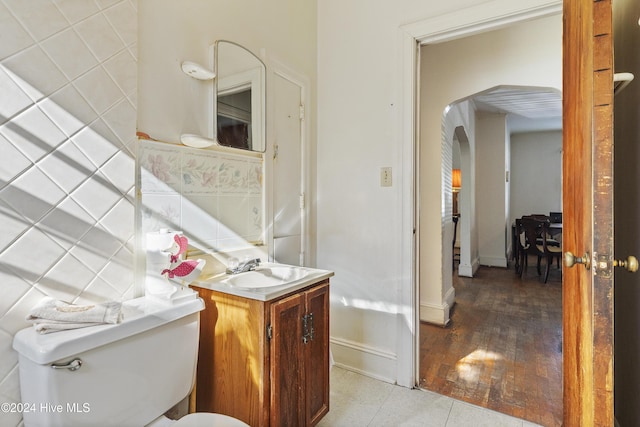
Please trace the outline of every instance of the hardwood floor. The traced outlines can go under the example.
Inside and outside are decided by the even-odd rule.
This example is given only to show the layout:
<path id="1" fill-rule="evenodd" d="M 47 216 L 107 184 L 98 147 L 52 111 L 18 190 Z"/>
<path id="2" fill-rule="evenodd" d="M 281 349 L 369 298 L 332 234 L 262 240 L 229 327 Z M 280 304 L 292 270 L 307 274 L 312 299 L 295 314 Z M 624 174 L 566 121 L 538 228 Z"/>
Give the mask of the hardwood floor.
<path id="1" fill-rule="evenodd" d="M 420 324 L 420 387 L 432 391 L 546 426 L 561 426 L 562 418 L 562 287 L 560 270 L 553 266 L 547 284 L 536 274 L 535 261 L 530 260 L 528 269 L 520 280 L 512 269 L 481 267 L 474 278 L 461 278 L 454 275 L 456 302 L 452 311 L 450 324 L 445 328 L 424 323 Z"/>

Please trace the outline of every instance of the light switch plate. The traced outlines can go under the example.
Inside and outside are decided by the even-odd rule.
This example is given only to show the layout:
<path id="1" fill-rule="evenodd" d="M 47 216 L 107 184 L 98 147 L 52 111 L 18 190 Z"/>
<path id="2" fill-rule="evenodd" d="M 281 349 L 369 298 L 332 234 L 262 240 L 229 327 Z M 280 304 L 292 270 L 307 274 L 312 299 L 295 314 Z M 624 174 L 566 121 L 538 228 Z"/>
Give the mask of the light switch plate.
<path id="1" fill-rule="evenodd" d="M 391 187 L 392 185 L 392 168 L 390 167 L 382 167 L 381 169 L 380 184 L 383 187 Z"/>

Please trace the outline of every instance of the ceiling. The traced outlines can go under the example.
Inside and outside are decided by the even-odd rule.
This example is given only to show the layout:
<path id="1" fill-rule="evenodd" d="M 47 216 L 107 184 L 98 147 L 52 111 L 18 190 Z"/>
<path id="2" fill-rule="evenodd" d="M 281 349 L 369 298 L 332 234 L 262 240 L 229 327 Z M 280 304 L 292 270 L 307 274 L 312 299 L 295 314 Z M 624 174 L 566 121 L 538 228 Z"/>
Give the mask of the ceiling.
<path id="1" fill-rule="evenodd" d="M 478 111 L 507 114 L 509 127 L 512 133 L 516 133 L 537 131 L 562 130 L 562 96 L 560 91 L 552 88 L 540 88 L 509 86 L 499 86 L 475 95 L 471 97 Z"/>

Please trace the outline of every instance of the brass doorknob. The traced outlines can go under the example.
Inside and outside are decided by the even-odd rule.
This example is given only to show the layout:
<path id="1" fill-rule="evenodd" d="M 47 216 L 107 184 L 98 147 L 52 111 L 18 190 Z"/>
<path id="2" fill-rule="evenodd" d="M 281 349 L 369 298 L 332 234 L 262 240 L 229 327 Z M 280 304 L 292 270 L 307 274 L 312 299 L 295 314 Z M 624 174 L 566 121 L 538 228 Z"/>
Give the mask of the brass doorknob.
<path id="1" fill-rule="evenodd" d="M 626 260 L 615 260 L 613 261 L 613 265 L 617 267 L 622 267 L 624 268 L 628 271 L 634 273 L 638 270 L 638 260 L 636 257 L 632 256 L 628 256 Z"/>
<path id="2" fill-rule="evenodd" d="M 581 264 L 585 265 L 586 269 L 589 270 L 591 262 L 588 252 L 582 257 L 577 257 L 572 253 L 568 251 L 564 255 L 564 263 L 566 267 L 570 268 L 577 264 Z"/>

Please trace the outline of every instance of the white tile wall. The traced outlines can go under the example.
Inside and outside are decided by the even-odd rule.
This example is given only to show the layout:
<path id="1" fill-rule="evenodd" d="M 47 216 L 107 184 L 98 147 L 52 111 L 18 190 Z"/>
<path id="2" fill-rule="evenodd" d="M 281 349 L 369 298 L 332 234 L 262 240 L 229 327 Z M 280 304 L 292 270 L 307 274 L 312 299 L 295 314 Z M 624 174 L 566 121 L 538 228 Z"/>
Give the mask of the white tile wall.
<path id="1" fill-rule="evenodd" d="M 193 246 L 209 253 L 250 248 L 257 242 L 264 242 L 263 159 L 259 157 L 195 149 L 186 147 L 149 141 L 140 141 L 138 154 L 140 167 L 141 207 L 142 216 L 141 229 L 143 233 L 164 228 L 183 231 Z"/>
<path id="2" fill-rule="evenodd" d="M 125 299 L 133 297 L 133 264 L 135 148 L 137 56 L 137 0 L 0 0 L 0 402 L 20 402 L 16 354 L 11 345 L 15 333 L 28 325 L 24 319 L 28 311 L 42 296 L 47 295 L 73 302 Z M 18 425 L 22 419 L 18 414 L 0 413 L 0 426 Z"/>

